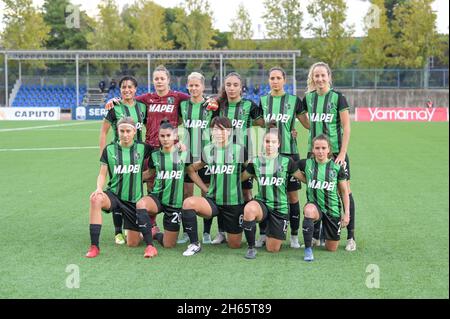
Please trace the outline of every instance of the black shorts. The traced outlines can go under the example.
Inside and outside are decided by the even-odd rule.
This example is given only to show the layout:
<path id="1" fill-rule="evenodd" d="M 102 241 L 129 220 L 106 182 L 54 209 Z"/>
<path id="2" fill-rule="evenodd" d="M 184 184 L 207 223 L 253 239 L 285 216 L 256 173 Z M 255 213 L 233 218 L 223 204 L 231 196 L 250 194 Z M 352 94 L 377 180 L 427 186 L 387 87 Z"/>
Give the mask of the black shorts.
<path id="1" fill-rule="evenodd" d="M 260 221 L 266 221 L 266 225 L 265 234 L 269 237 L 274 238 L 280 240 L 285 240 L 288 227 L 289 223 L 289 215 L 284 215 L 273 210 L 267 207 L 265 203 L 259 200 L 253 199 L 255 201 L 259 204 L 263 212 L 263 219 Z"/>
<path id="2" fill-rule="evenodd" d="M 211 174 L 210 176 L 209 171 L 207 175 L 207 166 L 204 167 L 198 171 L 198 174 L 199 176 L 205 184 L 209 184 L 210 182 Z M 193 182 L 187 173 L 185 176 L 184 182 L 187 183 L 193 183 Z"/>
<path id="3" fill-rule="evenodd" d="M 345 159 L 346 166 L 345 167 L 345 171 L 347 176 L 347 180 L 350 180 L 350 164 L 348 154 L 346 154 Z M 308 158 L 312 157 L 312 152 L 308 152 Z M 338 155 L 338 153 L 333 153 L 333 156 L 336 158 Z"/>
<path id="4" fill-rule="evenodd" d="M 291 192 L 300 190 L 301 188 L 301 183 L 294 177 L 292 176 L 291 175 L 287 184 L 287 192 Z M 291 157 L 292 160 L 296 163 L 301 160 L 300 159 L 299 154 L 283 154 L 283 155 Z"/>
<path id="5" fill-rule="evenodd" d="M 109 190 L 108 190 L 104 192 L 110 200 L 111 206 L 109 210 L 103 210 L 107 213 L 114 212 L 119 212 L 122 214 L 124 221 L 124 229 L 140 232 L 137 221 L 136 210 L 136 204 L 131 202 L 121 200 L 118 196 Z"/>
<path id="6" fill-rule="evenodd" d="M 218 218 L 222 218 L 223 222 L 224 231 L 231 234 L 238 234 L 242 233 L 243 229 L 241 227 L 241 222 L 243 219 L 243 211 L 244 205 L 217 205 L 213 200 L 209 198 L 205 198 L 208 202 L 212 210 L 212 216 L 218 216 Z"/>
<path id="7" fill-rule="evenodd" d="M 163 222 L 164 231 L 165 230 L 174 232 L 178 232 L 180 228 L 181 220 L 181 208 L 174 208 L 169 206 L 163 205 L 157 197 L 151 194 L 147 195 L 152 198 L 155 202 L 158 208 L 158 213 L 164 213 Z"/>
<path id="8" fill-rule="evenodd" d="M 339 241 L 340 239 L 341 227 L 340 228 L 341 219 L 322 212 L 317 204 L 313 202 L 309 202 L 306 204 L 311 204 L 315 205 L 320 215 L 320 219 L 318 219 L 322 221 L 322 227 L 325 240 Z"/>

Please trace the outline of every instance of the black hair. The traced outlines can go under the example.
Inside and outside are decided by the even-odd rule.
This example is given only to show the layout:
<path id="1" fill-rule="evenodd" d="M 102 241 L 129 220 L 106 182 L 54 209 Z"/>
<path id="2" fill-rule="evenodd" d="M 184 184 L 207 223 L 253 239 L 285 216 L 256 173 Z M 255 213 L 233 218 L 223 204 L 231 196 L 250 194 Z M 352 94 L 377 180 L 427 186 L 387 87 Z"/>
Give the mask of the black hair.
<path id="1" fill-rule="evenodd" d="M 272 67 L 269 71 L 269 78 L 271 73 L 271 72 L 276 71 L 280 71 L 282 74 L 284 79 L 286 79 L 286 73 L 284 69 L 280 67 L 276 66 L 277 67 Z"/>
<path id="2" fill-rule="evenodd" d="M 136 89 L 138 86 L 137 80 L 132 76 L 124 76 L 124 78 L 123 76 L 119 82 L 119 88 L 121 87 L 123 82 L 126 81 L 131 81 Z"/>
<path id="3" fill-rule="evenodd" d="M 279 143 L 281 143 L 281 133 L 277 125 L 277 122 L 274 120 L 272 120 L 265 124 L 266 131 L 263 137 L 263 140 L 268 134 L 272 134 L 273 133 L 277 135 Z"/>
<path id="4" fill-rule="evenodd" d="M 167 118 L 163 118 L 165 119 L 161 120 L 159 130 L 164 129 L 169 129 L 173 130 L 175 129 L 174 127 Z"/>
<path id="5" fill-rule="evenodd" d="M 225 117 L 214 117 L 211 122 L 210 125 L 211 129 L 212 128 L 215 126 L 217 126 L 223 128 L 230 129 L 232 128 L 232 124 L 229 118 Z"/>

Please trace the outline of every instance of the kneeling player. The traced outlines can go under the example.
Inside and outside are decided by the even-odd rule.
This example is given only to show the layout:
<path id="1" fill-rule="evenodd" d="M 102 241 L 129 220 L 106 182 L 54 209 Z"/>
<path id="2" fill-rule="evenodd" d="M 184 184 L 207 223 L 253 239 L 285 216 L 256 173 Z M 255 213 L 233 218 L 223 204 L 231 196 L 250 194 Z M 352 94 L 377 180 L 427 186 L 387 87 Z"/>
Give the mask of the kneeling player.
<path id="1" fill-rule="evenodd" d="M 297 165 L 290 156 L 279 154 L 280 142 L 280 132 L 275 123 L 271 123 L 268 130 L 263 137 L 264 151 L 262 155 L 255 158 L 241 175 L 242 181 L 254 176 L 258 184 L 258 193 L 254 199 L 245 205 L 242 224 L 248 244 L 248 250 L 244 258 L 252 259 L 256 257 L 255 240 L 255 233 L 256 223 L 266 222 L 267 232 L 266 249 L 270 252 L 278 252 L 286 235 L 287 228 L 289 221 L 288 186 L 291 176 L 300 180 L 302 177 Z"/>
<path id="2" fill-rule="evenodd" d="M 170 248 L 175 247 L 180 227 L 181 211 L 183 200 L 183 192 L 185 168 L 186 163 L 189 153 L 181 151 L 175 146 L 176 133 L 174 128 L 167 119 L 161 123 L 159 130 L 159 140 L 162 148 L 152 152 L 149 161 L 150 176 L 156 176 L 154 188 L 149 195 L 145 196 L 139 200 L 136 206 L 138 214 L 144 214 L 149 212 L 151 216 L 155 216 L 159 213 L 164 212 L 163 224 L 164 226 L 164 234 L 160 233 L 156 234 L 156 237 L 163 247 Z M 197 174 L 191 174 L 191 178 L 197 185 L 200 178 Z"/>
<path id="3" fill-rule="evenodd" d="M 230 248 L 239 248 L 241 243 L 242 235 L 242 229 L 240 226 L 240 220 L 242 217 L 244 198 L 240 180 L 240 174 L 246 162 L 246 152 L 243 146 L 237 144 L 233 144 L 230 138 L 232 126 L 230 120 L 225 117 L 215 117 L 211 123 L 213 142 L 204 148 L 201 161 L 193 164 L 186 169 L 190 173 L 195 172 L 208 165 L 211 175 L 211 181 L 207 193 L 206 198 L 197 196 L 190 197 L 184 200 L 183 205 L 182 217 L 184 226 L 189 236 L 191 243 L 188 248 L 184 253 L 185 256 L 190 256 L 200 251 L 200 245 L 198 239 L 196 215 L 209 219 L 216 216 L 223 218 L 223 225 L 224 229 L 227 233 L 227 243 Z"/>
<path id="4" fill-rule="evenodd" d="M 304 261 L 314 261 L 312 249 L 312 241 L 314 229 L 314 223 L 321 220 L 324 233 L 326 249 L 330 251 L 336 251 L 339 244 L 341 228 L 348 226 L 350 217 L 349 206 L 349 194 L 347 184 L 347 176 L 345 172 L 345 167 L 339 165 L 332 160 L 331 146 L 329 138 L 322 134 L 313 139 L 312 144 L 312 151 L 313 157 L 305 160 L 300 160 L 299 166 L 303 176 L 302 180 L 307 186 L 307 203 L 304 208 L 303 232 L 305 243 L 305 250 Z M 341 199 L 344 207 L 344 215 L 341 214 Z"/>
<path id="5" fill-rule="evenodd" d="M 145 144 L 134 140 L 136 132 L 135 122 L 129 117 L 125 117 L 117 123 L 119 137 L 119 141 L 111 143 L 104 148 L 101 159 L 101 166 L 97 181 L 97 189 L 90 195 L 90 228 L 91 246 L 85 257 L 91 258 L 96 257 L 99 253 L 99 240 L 102 222 L 102 216 L 101 211 L 109 212 L 114 211 L 121 211 L 124 217 L 124 228 L 129 230 L 127 241 L 128 246 L 134 247 L 139 245 L 141 232 L 147 246 L 145 250 L 144 257 L 149 258 L 157 255 L 157 250 L 152 244 L 151 226 L 150 217 L 147 213 L 137 212 L 135 204 L 143 195 L 142 172 L 144 160 L 149 157 L 151 148 Z M 103 188 L 106 181 L 106 176 L 109 171 L 109 183 L 106 191 L 104 193 Z"/>

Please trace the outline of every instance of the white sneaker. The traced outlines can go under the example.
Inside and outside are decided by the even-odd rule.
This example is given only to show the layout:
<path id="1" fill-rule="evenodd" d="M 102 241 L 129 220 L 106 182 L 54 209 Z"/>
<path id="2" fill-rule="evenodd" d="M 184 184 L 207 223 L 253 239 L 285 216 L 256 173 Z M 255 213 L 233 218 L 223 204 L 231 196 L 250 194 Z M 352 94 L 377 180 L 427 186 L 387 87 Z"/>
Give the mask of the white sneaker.
<path id="1" fill-rule="evenodd" d="M 354 239 L 352 238 L 350 239 L 348 239 L 347 242 L 345 249 L 347 251 L 355 251 L 356 249 L 356 243 Z"/>
<path id="2" fill-rule="evenodd" d="M 215 245 L 220 244 L 226 242 L 226 237 L 224 232 L 219 232 L 216 237 L 212 240 L 211 244 Z"/>
<path id="3" fill-rule="evenodd" d="M 183 252 L 183 256 L 191 256 L 201 251 L 201 247 L 200 244 L 190 244 L 186 250 L 186 251 Z"/>
<path id="4" fill-rule="evenodd" d="M 319 247 L 320 245 L 320 240 L 316 239 L 313 237 L 312 239 L 312 243 L 311 247 L 316 247 L 314 246 Z"/>
<path id="5" fill-rule="evenodd" d="M 291 235 L 290 242 L 290 247 L 293 248 L 297 249 L 301 247 L 301 246 L 298 239 L 298 235 Z"/>
<path id="6" fill-rule="evenodd" d="M 266 235 L 261 235 L 259 239 L 255 242 L 255 246 L 256 248 L 260 248 L 264 246 L 265 246 L 266 240 L 267 239 Z"/>

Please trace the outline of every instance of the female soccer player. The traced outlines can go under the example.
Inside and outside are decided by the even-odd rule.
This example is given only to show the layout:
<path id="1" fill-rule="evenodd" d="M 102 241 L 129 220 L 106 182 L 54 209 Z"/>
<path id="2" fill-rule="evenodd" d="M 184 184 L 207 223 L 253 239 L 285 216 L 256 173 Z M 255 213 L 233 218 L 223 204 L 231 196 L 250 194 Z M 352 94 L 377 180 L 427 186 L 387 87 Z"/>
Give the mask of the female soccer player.
<path id="1" fill-rule="evenodd" d="M 219 104 L 218 116 L 225 117 L 231 121 L 233 130 L 233 143 L 242 145 L 248 152 L 251 148 L 248 135 L 252 124 L 264 126 L 261 110 L 253 101 L 242 98 L 242 88 L 243 82 L 240 75 L 236 72 L 232 72 L 225 77 L 224 82 L 224 87 L 222 88 L 218 98 Z M 245 203 L 252 199 L 252 191 L 253 186 L 251 180 L 246 180 L 242 186 Z M 220 244 L 226 240 L 222 225 L 222 218 L 218 218 L 219 232 L 217 236 L 212 242 L 212 244 Z M 205 232 L 209 233 L 210 226 L 213 219 L 205 221 Z"/>
<path id="2" fill-rule="evenodd" d="M 208 109 L 204 96 L 205 84 L 205 79 L 203 75 L 197 72 L 193 72 L 188 76 L 187 87 L 191 96 L 190 100 L 181 102 L 180 106 L 181 116 L 184 125 L 185 135 L 188 139 L 184 139 L 183 143 L 190 148 L 190 158 L 189 163 L 193 163 L 201 160 L 201 153 L 204 147 L 210 143 L 210 132 L 209 127 L 212 119 L 217 113 Z M 188 175 L 185 179 L 184 195 L 184 199 L 193 196 L 193 182 Z M 209 186 L 210 180 L 210 176 L 206 167 L 201 169 L 198 173 L 206 186 Z M 203 244 L 211 244 L 211 238 L 209 232 L 211 227 L 210 223 L 206 223 L 209 228 L 203 235 Z M 185 241 L 179 239 L 179 243 L 184 243 Z M 205 196 L 204 192 L 202 195 Z"/>
<path id="3" fill-rule="evenodd" d="M 272 252 L 278 252 L 286 236 L 287 226 L 289 220 L 288 191 L 288 187 L 291 177 L 301 179 L 302 177 L 297 164 L 290 156 L 279 153 L 282 129 L 277 128 L 277 123 L 274 121 L 269 123 L 268 131 L 264 134 L 263 139 L 264 150 L 262 155 L 255 157 L 242 174 L 240 179 L 245 180 L 251 177 L 255 177 L 258 185 L 258 193 L 255 199 L 246 204 L 244 211 L 244 215 L 242 224 L 246 237 L 248 245 L 248 250 L 244 258 L 252 259 L 256 257 L 255 240 L 255 234 L 256 222 L 266 221 L 267 232 L 266 247 L 267 251 Z"/>
<path id="4" fill-rule="evenodd" d="M 164 234 L 157 234 L 156 236 L 163 246 L 171 248 L 176 245 L 181 219 L 181 210 L 183 202 L 183 190 L 185 170 L 188 160 L 188 153 L 181 151 L 174 145 L 177 138 L 175 129 L 167 119 L 161 123 L 159 130 L 159 139 L 161 144 L 161 148 L 152 152 L 149 163 L 150 176 L 156 176 L 154 188 L 150 194 L 142 198 L 137 202 L 136 206 L 138 214 L 148 213 L 154 217 L 159 213 L 164 212 L 163 224 L 164 228 Z M 192 173 L 192 180 L 197 183 L 200 178 L 198 174 Z"/>
<path id="5" fill-rule="evenodd" d="M 109 212 L 114 211 L 121 211 L 124 217 L 124 228 L 128 230 L 127 246 L 134 247 L 139 245 L 141 232 L 147 246 L 144 253 L 145 258 L 153 257 L 157 255 L 157 249 L 152 245 L 151 224 L 150 218 L 147 213 L 137 212 L 135 204 L 143 195 L 142 171 L 144 160 L 148 158 L 150 154 L 151 147 L 138 141 L 135 141 L 136 129 L 135 123 L 133 119 L 129 117 L 124 117 L 117 124 L 119 137 L 119 141 L 111 143 L 104 148 L 100 161 L 102 165 L 97 180 L 97 189 L 90 195 L 90 229 L 91 245 L 85 257 L 91 258 L 96 257 L 99 253 L 99 240 L 102 222 L 102 216 L 101 211 Z M 109 183 L 106 191 L 103 191 L 106 178 L 109 172 Z"/>
<path id="6" fill-rule="evenodd" d="M 119 85 L 121 96 L 121 100 L 117 106 L 109 110 L 103 122 L 100 134 L 100 139 L 99 143 L 100 147 L 100 155 L 101 155 L 106 144 L 107 135 L 111 127 L 113 128 L 114 136 L 113 142 L 118 142 L 119 140 L 117 124 L 120 119 L 124 117 L 131 117 L 136 124 L 137 134 L 134 136 L 137 141 L 142 142 L 142 129 L 146 123 L 147 115 L 145 104 L 136 101 L 135 96 L 138 85 L 136 79 L 131 76 L 125 76 L 120 80 Z M 115 244 L 125 244 L 125 238 L 122 232 L 122 226 L 123 220 L 122 213 L 113 211 L 112 214 L 115 231 Z"/>
<path id="7" fill-rule="evenodd" d="M 286 83 L 286 72 L 280 67 L 272 67 L 269 72 L 269 83 L 271 90 L 269 94 L 261 97 L 260 104 L 262 109 L 265 122 L 275 121 L 280 131 L 281 138 L 280 141 L 280 153 L 290 157 L 296 162 L 300 160 L 296 138 L 291 134 L 295 129 L 295 119 L 297 118 L 307 130 L 309 126 L 308 120 L 305 114 L 301 114 L 301 100 L 295 95 L 288 94 L 283 90 Z M 290 219 L 291 235 L 290 246 L 293 248 L 300 248 L 300 244 L 298 238 L 298 233 L 300 222 L 300 210 L 298 192 L 302 185 L 293 176 L 288 183 L 289 219 Z M 257 247 L 264 245 L 265 239 L 265 225 L 263 222 L 260 226 L 260 238 L 257 243 Z"/>
<path id="8" fill-rule="evenodd" d="M 350 201 L 350 223 L 347 229 L 347 238 L 346 251 L 352 251 L 356 250 L 356 243 L 354 238 L 355 218 L 355 206 L 350 186 L 350 163 L 347 153 L 350 137 L 350 123 L 349 106 L 344 95 L 332 88 L 332 75 L 330 67 L 325 62 L 319 62 L 312 65 L 309 71 L 308 78 L 308 91 L 305 96 L 302 103 L 302 113 L 308 113 L 310 125 L 308 148 L 310 153 L 312 150 L 312 140 L 317 136 L 324 133 L 330 140 L 333 154 L 335 158 L 335 162 L 341 166 L 345 164 L 348 178 L 347 182 Z"/>
<path id="9" fill-rule="evenodd" d="M 335 162 L 332 158 L 332 146 L 327 136 L 322 134 L 315 137 L 312 141 L 312 157 L 305 160 L 300 160 L 299 165 L 303 181 L 307 186 L 307 203 L 304 207 L 303 234 L 305 243 L 305 250 L 304 261 L 313 261 L 312 241 L 314 229 L 314 223 L 321 220 L 323 225 L 326 249 L 330 251 L 336 251 L 339 244 L 341 228 L 348 226 L 350 215 L 350 203 L 347 182 L 347 175 L 344 166 Z M 341 214 L 341 200 L 344 207 L 344 215 Z"/>
<path id="10" fill-rule="evenodd" d="M 242 145 L 233 143 L 230 137 L 232 133 L 232 123 L 227 117 L 214 117 L 211 123 L 213 142 L 204 148 L 201 161 L 193 164 L 186 169 L 190 173 L 195 172 L 207 165 L 211 173 L 211 180 L 206 197 L 193 196 L 185 199 L 183 203 L 182 220 L 190 239 L 190 244 L 184 254 L 186 256 L 190 256 L 200 251 L 200 245 L 198 239 L 196 215 L 209 219 L 215 216 L 220 216 L 223 220 L 223 229 L 227 234 L 227 240 L 229 248 L 239 248 L 241 243 L 242 233 L 242 229 L 239 221 L 242 215 L 244 200 L 240 178 L 240 174 L 247 161 L 246 157 L 247 153 Z M 206 186 L 200 187 L 206 191 Z"/>

